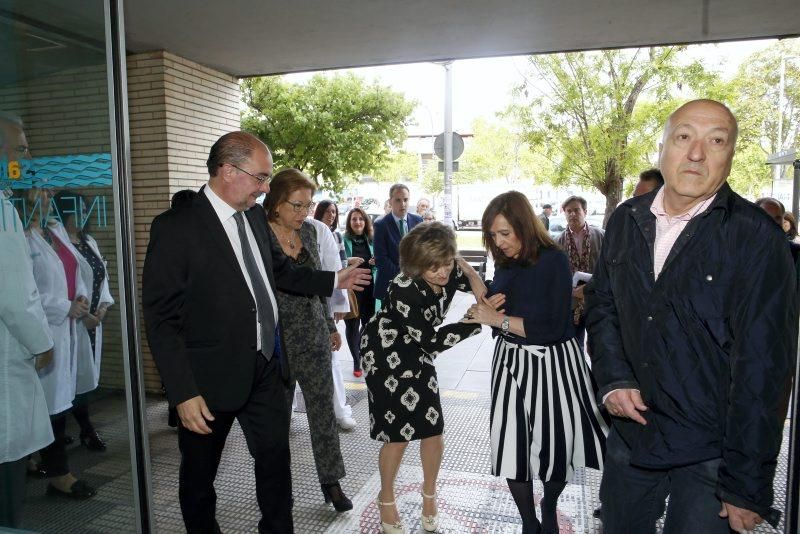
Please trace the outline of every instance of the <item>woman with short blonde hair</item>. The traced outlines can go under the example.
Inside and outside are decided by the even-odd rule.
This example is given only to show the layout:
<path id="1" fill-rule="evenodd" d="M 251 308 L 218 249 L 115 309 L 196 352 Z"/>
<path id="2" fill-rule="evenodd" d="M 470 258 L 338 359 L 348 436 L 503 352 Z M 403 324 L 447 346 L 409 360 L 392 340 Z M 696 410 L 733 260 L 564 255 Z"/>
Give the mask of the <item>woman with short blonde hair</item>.
<path id="1" fill-rule="evenodd" d="M 370 434 L 373 439 L 384 442 L 379 454 L 381 489 L 377 501 L 384 533 L 398 534 L 405 532 L 394 498 L 394 481 L 408 443 L 419 439 L 424 481 L 422 485 L 423 504 L 421 521 L 424 531 L 433 532 L 437 530 L 436 484 L 443 453 L 443 417 L 434 359 L 439 353 L 480 332 L 480 326 L 457 323 L 441 326 L 456 290 L 473 291 L 479 299 L 485 292 L 485 286 L 476 272 L 458 255 L 454 232 L 442 223 L 419 224 L 401 239 L 399 248 L 400 272 L 390 284 L 387 299 L 367 325 L 361 343 L 365 379 L 369 392 Z"/>

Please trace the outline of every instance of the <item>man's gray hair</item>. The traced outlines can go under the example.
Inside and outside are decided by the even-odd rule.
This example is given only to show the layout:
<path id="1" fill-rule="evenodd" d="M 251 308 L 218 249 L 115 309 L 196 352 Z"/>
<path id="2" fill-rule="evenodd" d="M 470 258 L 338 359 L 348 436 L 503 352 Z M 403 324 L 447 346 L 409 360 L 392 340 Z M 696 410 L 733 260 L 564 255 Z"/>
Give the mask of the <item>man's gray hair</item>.
<path id="1" fill-rule="evenodd" d="M 0 123 L 7 123 L 16 126 L 21 129 L 24 128 L 23 122 L 21 118 L 17 115 L 7 112 L 0 110 Z M 0 147 L 5 146 L 5 140 L 4 129 L 0 127 Z"/>

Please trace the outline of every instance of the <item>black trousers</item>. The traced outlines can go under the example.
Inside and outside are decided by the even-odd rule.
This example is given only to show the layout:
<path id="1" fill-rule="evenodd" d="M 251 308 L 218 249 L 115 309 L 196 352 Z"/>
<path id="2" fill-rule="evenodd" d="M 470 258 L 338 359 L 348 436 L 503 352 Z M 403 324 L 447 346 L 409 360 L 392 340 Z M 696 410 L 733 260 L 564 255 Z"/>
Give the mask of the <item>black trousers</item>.
<path id="1" fill-rule="evenodd" d="M 364 291 L 356 292 L 356 296 L 359 307 L 359 317 L 345 320 L 345 335 L 348 346 L 352 356 L 355 370 L 361 369 L 360 345 L 363 329 L 375 313 L 375 299 L 372 293 L 370 285 Z"/>
<path id="2" fill-rule="evenodd" d="M 720 458 L 685 466 L 667 469 L 643 469 L 630 464 L 631 451 L 614 428 L 607 440 L 606 458 L 600 489 L 603 527 L 605 534 L 655 534 L 657 521 L 667 509 L 663 530 L 663 534 L 727 534 L 731 531 L 728 526 L 728 520 L 718 517 L 722 502 L 715 496 Z M 669 495 L 669 506 L 666 508 L 666 500 Z"/>
<path id="3" fill-rule="evenodd" d="M 68 411 L 50 417 L 54 437 L 54 441 L 49 445 L 40 451 L 41 461 L 41 467 L 45 469 L 48 477 L 56 477 L 65 475 L 70 472 L 66 448 L 64 441 L 66 430 L 66 419 Z"/>
<path id="4" fill-rule="evenodd" d="M 4 463 L 0 463 L 0 527 L 19 528 L 21 524 L 23 502 L 26 491 L 25 485 L 26 479 L 25 473 L 27 458 L 25 457 L 15 461 Z"/>
<path id="5" fill-rule="evenodd" d="M 214 533 L 218 528 L 215 521 L 216 497 L 214 482 L 226 439 L 234 420 L 238 420 L 244 434 L 249 451 L 255 462 L 256 496 L 262 516 L 258 526 L 260 533 L 284 534 L 293 532 L 291 509 L 291 481 L 289 439 L 289 416 L 278 362 L 274 357 L 269 363 L 260 354 L 256 362 L 256 372 L 249 399 L 243 407 L 235 412 L 212 412 L 216 420 L 207 422 L 213 433 L 206 435 L 196 434 L 179 425 L 178 438 L 181 457 L 179 488 L 179 498 L 186 529 L 189 534 Z"/>

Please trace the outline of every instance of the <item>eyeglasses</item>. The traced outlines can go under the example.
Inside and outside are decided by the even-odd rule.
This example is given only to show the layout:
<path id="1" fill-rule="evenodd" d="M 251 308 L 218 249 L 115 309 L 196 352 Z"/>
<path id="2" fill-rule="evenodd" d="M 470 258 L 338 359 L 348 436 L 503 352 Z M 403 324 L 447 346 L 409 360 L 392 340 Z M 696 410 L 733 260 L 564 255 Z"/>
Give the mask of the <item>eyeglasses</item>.
<path id="1" fill-rule="evenodd" d="M 310 210 L 313 205 L 314 207 L 315 202 L 304 203 L 306 204 L 300 202 L 286 201 L 286 203 L 292 206 L 294 212 L 297 213 Z"/>
<path id="2" fill-rule="evenodd" d="M 240 171 L 248 175 L 256 180 L 260 184 L 269 183 L 273 177 L 271 175 L 259 174 L 257 175 L 243 169 L 232 163 L 227 163 L 230 165 Z M 225 164 L 220 164 L 221 166 Z"/>

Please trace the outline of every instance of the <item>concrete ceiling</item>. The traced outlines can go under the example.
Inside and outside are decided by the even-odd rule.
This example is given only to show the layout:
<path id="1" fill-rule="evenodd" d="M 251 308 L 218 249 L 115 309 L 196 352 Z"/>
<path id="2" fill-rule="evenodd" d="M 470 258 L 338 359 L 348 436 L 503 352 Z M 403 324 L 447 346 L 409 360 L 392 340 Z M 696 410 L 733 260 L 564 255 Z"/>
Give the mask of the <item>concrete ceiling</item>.
<path id="1" fill-rule="evenodd" d="M 291 0 L 130 0 L 125 3 L 127 48 L 134 52 L 163 49 L 227 73 L 242 76 L 360 66 L 602 48 L 792 36 L 800 35 L 800 0 Z"/>
<path id="2" fill-rule="evenodd" d="M 163 49 L 237 77 L 347 67 L 646 45 L 719 41 L 800 35 L 800 0 L 259 0 L 124 0 L 128 51 L 137 52 Z M 91 62 L 102 63 L 104 54 L 103 0 L 0 0 L 0 84 Z"/>

